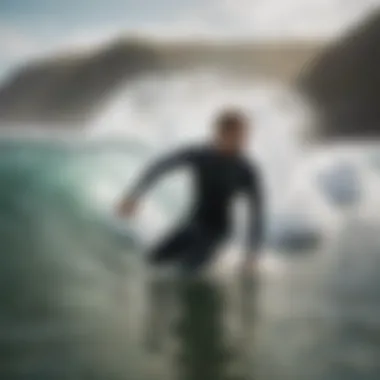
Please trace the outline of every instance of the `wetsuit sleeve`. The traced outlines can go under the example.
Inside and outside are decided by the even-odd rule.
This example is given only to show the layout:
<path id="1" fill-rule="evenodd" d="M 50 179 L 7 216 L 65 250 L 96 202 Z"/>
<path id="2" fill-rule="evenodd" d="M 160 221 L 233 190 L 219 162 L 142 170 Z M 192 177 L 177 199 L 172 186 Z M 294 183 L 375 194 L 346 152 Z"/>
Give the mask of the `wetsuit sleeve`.
<path id="1" fill-rule="evenodd" d="M 138 181 L 136 185 L 132 189 L 129 195 L 130 198 L 134 199 L 138 198 L 146 192 L 158 179 L 160 177 L 165 174 L 169 171 L 186 164 L 192 164 L 195 160 L 197 154 L 195 149 L 185 149 L 175 153 L 162 158 L 150 166 Z"/>
<path id="2" fill-rule="evenodd" d="M 264 240 L 264 197 L 262 179 L 259 170 L 253 166 L 247 165 L 247 170 L 245 170 L 244 187 L 248 198 L 249 206 L 248 246 L 250 255 L 258 255 Z"/>

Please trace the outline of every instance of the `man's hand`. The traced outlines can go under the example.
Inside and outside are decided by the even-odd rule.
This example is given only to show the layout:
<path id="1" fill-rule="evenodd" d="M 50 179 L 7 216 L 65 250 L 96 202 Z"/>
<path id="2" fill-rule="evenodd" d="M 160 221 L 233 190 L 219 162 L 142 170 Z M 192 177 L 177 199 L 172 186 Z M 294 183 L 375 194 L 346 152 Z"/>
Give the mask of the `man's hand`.
<path id="1" fill-rule="evenodd" d="M 242 286 L 244 291 L 251 291 L 257 282 L 258 278 L 258 262 L 256 258 L 252 257 L 247 257 L 243 262 L 242 264 L 240 276 L 241 286 Z"/>
<path id="2" fill-rule="evenodd" d="M 249 257 L 244 260 L 242 270 L 242 274 L 245 276 L 251 276 L 255 275 L 258 270 L 258 264 L 257 259 L 253 257 Z"/>
<path id="3" fill-rule="evenodd" d="M 138 206 L 138 200 L 134 199 L 126 198 L 119 204 L 117 209 L 117 213 L 119 217 L 132 217 L 136 213 Z"/>

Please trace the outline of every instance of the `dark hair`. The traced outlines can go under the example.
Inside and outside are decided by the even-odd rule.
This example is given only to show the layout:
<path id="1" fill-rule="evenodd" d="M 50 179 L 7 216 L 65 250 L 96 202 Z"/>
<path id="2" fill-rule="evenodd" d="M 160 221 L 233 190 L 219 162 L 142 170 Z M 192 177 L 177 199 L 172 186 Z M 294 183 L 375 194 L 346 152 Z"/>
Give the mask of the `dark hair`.
<path id="1" fill-rule="evenodd" d="M 243 127 L 248 124 L 248 119 L 245 113 L 237 109 L 229 109 L 223 111 L 218 114 L 215 120 L 215 128 L 217 133 L 222 134 L 228 133 L 234 131 Z"/>

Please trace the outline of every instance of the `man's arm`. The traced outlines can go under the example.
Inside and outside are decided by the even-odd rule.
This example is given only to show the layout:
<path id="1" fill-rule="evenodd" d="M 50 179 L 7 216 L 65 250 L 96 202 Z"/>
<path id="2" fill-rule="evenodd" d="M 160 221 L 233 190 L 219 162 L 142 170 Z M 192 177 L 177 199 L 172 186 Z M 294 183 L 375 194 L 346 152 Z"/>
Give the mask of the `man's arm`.
<path id="1" fill-rule="evenodd" d="M 139 199 L 146 191 L 150 189 L 155 182 L 163 175 L 181 165 L 190 163 L 194 160 L 195 152 L 193 149 L 185 149 L 165 157 L 159 160 L 148 168 L 129 193 L 123 198 L 118 212 L 123 215 L 128 214 L 133 212 Z"/>
<path id="2" fill-rule="evenodd" d="M 245 180 L 245 190 L 248 197 L 249 205 L 248 251 L 248 260 L 254 260 L 259 255 L 264 239 L 264 199 L 262 179 L 259 170 L 254 166 L 248 166 L 248 168 Z"/>

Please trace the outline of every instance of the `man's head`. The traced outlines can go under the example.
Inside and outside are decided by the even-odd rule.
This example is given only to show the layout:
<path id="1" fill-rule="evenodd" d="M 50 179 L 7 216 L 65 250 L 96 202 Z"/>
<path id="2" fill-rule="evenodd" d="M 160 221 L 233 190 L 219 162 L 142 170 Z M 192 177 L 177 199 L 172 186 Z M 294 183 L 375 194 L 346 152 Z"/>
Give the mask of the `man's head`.
<path id="1" fill-rule="evenodd" d="M 247 116 L 241 111 L 237 109 L 229 109 L 223 111 L 217 115 L 214 126 L 215 130 L 215 138 L 218 148 L 229 154 L 237 154 L 243 149 L 248 137 L 249 121 Z"/>

